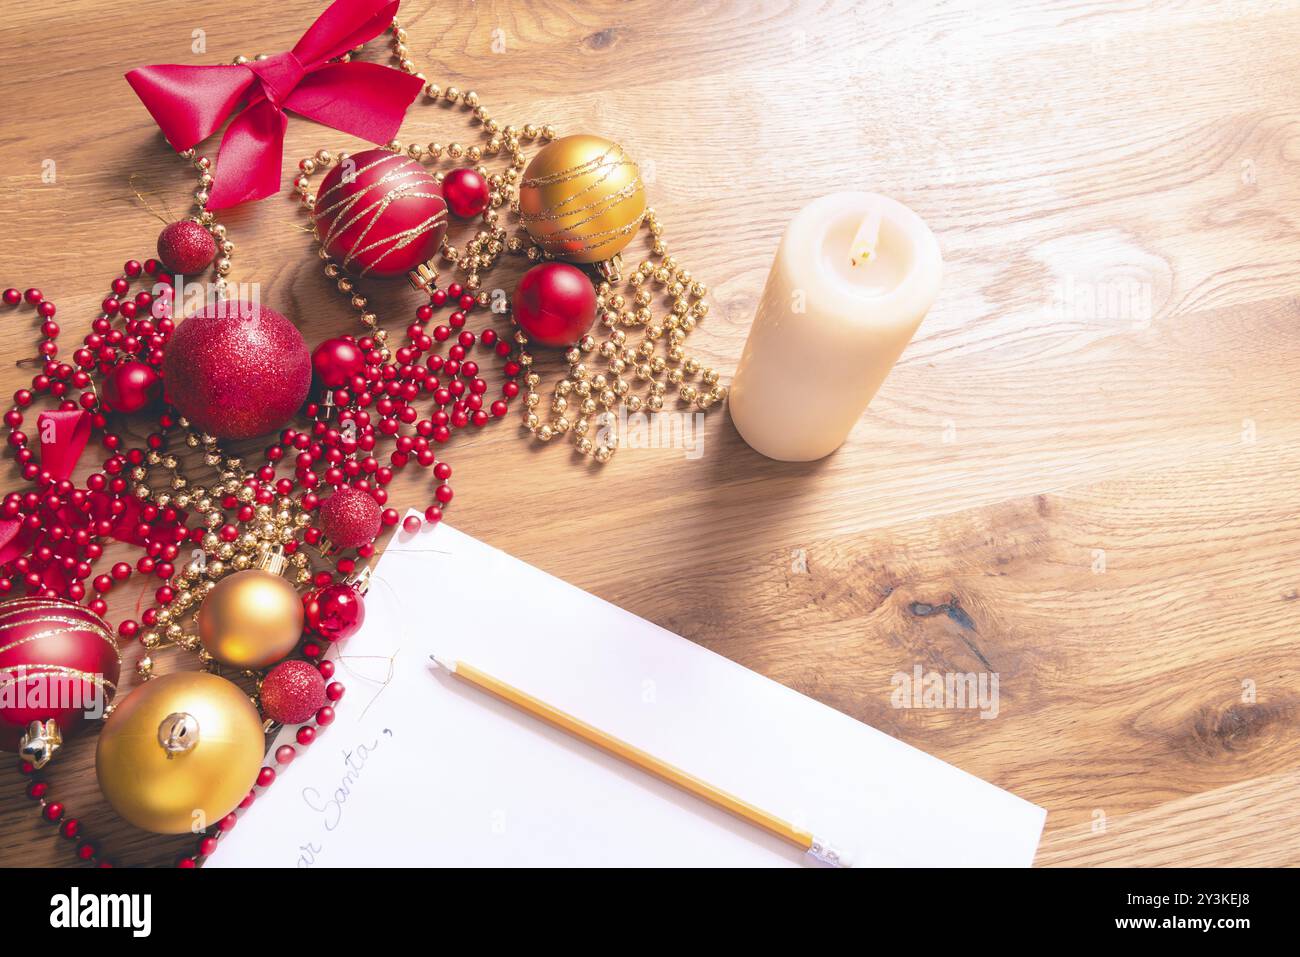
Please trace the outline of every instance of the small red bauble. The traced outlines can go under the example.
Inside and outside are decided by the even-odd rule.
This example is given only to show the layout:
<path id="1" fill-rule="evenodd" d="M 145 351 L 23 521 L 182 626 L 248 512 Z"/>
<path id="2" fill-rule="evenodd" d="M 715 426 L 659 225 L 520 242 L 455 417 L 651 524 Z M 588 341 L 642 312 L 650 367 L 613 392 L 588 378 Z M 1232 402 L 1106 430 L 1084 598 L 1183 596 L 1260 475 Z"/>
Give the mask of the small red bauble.
<path id="1" fill-rule="evenodd" d="M 269 672 L 261 685 L 260 694 L 263 716 L 283 724 L 297 724 L 309 720 L 326 702 L 326 683 L 317 669 L 307 662 L 299 660 L 288 660 L 280 663 Z"/>
<path id="2" fill-rule="evenodd" d="M 331 544 L 342 549 L 358 547 L 374 540 L 380 531 L 382 509 L 371 494 L 349 486 L 342 486 L 320 505 L 320 528 Z"/>
<path id="3" fill-rule="evenodd" d="M 346 583 L 335 583 L 308 594 L 304 599 L 304 616 L 307 629 L 327 641 L 336 642 L 348 638 L 360 628 L 365 618 L 364 598 L 354 586 Z"/>
<path id="4" fill-rule="evenodd" d="M 311 385 L 312 359 L 301 334 L 289 320 L 274 310 L 252 303 L 231 300 L 215 302 L 180 323 L 167 346 L 163 364 L 167 398 L 193 425 L 219 438 L 236 439 L 250 438 L 275 431 L 294 415 L 306 398 Z"/>
<path id="5" fill-rule="evenodd" d="M 578 340 L 594 324 L 596 312 L 596 292 L 590 280 L 580 269 L 566 263 L 549 262 L 532 267 L 520 280 L 513 301 L 514 316 L 518 324 L 535 343 L 550 346 L 566 346 Z"/>
<path id="6" fill-rule="evenodd" d="M 211 264 L 216 255 L 217 249 L 215 240 L 206 227 L 192 220 L 182 220 L 167 225 L 160 233 L 157 243 L 158 257 L 170 273 L 189 275 L 197 274 Z"/>
<path id="7" fill-rule="evenodd" d="M 448 172 L 445 176 L 442 185 L 442 194 L 451 212 L 458 217 L 468 219 L 482 214 L 487 207 L 490 197 L 490 189 L 487 180 L 473 168 L 461 167 Z"/>
<path id="8" fill-rule="evenodd" d="M 353 340 L 345 338 L 333 338 L 320 343 L 312 353 L 312 363 L 314 372 L 320 384 L 329 389 L 340 389 L 348 385 L 354 377 L 363 373 L 365 369 L 365 355 Z"/>
<path id="9" fill-rule="evenodd" d="M 357 153 L 329 172 L 321 182 L 311 217 L 324 250 L 354 274 L 384 277 L 401 276 L 435 256 L 447 229 L 447 206 L 435 178 L 416 160 L 381 148 Z"/>
<path id="10" fill-rule="evenodd" d="M 162 380 L 152 366 L 138 361 L 127 361 L 113 368 L 106 377 L 103 388 L 103 397 L 110 411 L 126 413 L 135 413 L 147 407 L 159 398 L 162 392 Z"/>
<path id="11" fill-rule="evenodd" d="M 75 732 L 94 711 L 111 703 L 120 674 L 120 658 L 116 642 L 102 618 L 76 603 L 48 599 L 24 598 L 0 604 L 0 733 L 0 750 L 18 751 L 20 740 L 32 722 L 55 720 L 62 737 Z M 38 765 L 52 751 L 33 741 L 24 756 Z"/>

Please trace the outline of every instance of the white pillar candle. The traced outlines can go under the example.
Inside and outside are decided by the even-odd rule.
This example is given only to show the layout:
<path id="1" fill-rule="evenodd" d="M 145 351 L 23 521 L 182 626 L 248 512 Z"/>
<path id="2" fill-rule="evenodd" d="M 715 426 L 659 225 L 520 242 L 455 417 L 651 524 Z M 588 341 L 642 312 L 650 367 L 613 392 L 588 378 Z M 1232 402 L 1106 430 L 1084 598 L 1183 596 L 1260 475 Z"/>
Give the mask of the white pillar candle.
<path id="1" fill-rule="evenodd" d="M 805 206 L 790 223 L 780 244 L 729 394 L 730 414 L 743 439 L 758 452 L 781 461 L 808 461 L 824 457 L 841 445 L 910 340 L 938 294 L 943 262 L 934 234 L 915 212 L 890 198 L 868 192 L 843 192 L 822 197 Z"/>

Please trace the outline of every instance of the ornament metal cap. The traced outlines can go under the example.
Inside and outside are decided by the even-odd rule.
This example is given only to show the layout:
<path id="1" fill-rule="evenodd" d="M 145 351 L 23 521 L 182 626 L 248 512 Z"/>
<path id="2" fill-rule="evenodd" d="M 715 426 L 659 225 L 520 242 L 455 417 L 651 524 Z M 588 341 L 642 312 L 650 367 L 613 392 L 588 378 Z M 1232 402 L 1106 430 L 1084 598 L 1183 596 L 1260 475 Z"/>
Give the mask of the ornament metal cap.
<path id="1" fill-rule="evenodd" d="M 613 283 L 620 282 L 622 277 L 621 271 L 622 263 L 622 258 L 621 253 L 616 253 L 615 255 L 596 264 L 596 268 L 600 275 L 607 281 Z"/>
<path id="2" fill-rule="evenodd" d="M 367 565 L 357 571 L 349 577 L 345 579 L 345 584 L 349 585 L 360 595 L 365 595 L 368 591 L 372 581 L 372 572 L 371 567 Z"/>
<path id="3" fill-rule="evenodd" d="M 168 759 L 190 752 L 199 744 L 200 730 L 197 719 L 186 711 L 168 714 L 160 723 L 158 730 L 158 742 L 167 753 Z"/>
<path id="4" fill-rule="evenodd" d="M 62 745 L 62 736 L 56 721 L 52 719 L 44 721 L 32 721 L 20 741 L 20 756 L 38 770 L 45 766 Z"/>
<path id="5" fill-rule="evenodd" d="M 422 292 L 431 294 L 439 276 L 438 272 L 434 265 L 434 259 L 426 261 L 407 273 L 408 281 L 417 292 Z"/>
<path id="6" fill-rule="evenodd" d="M 284 553 L 282 546 L 277 545 L 271 548 L 265 548 L 253 566 L 276 575 L 282 575 L 289 565 L 288 560 Z"/>

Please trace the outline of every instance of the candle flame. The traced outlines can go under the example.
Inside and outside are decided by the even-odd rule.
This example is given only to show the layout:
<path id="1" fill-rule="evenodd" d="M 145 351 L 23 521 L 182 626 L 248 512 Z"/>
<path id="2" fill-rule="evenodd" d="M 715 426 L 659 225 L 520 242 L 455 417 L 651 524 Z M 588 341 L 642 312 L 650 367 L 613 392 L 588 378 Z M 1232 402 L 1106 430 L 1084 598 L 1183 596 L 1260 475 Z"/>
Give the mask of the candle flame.
<path id="1" fill-rule="evenodd" d="M 875 256 L 879 239 L 879 233 L 881 222 L 881 212 L 879 206 L 873 206 L 861 223 L 850 246 L 850 263 L 855 267 L 861 263 L 869 263 Z"/>

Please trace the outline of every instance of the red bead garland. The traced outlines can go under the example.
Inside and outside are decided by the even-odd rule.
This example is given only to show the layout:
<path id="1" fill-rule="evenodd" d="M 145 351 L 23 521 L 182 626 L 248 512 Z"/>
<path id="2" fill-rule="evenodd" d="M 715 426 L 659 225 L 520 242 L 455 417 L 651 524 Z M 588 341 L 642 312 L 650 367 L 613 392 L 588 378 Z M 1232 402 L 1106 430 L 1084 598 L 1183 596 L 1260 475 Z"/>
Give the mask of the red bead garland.
<path id="1" fill-rule="evenodd" d="M 181 543 L 202 541 L 202 528 L 188 528 L 184 512 L 134 500 L 124 473 L 144 463 L 146 451 L 162 451 L 177 420 L 168 410 L 159 416 L 159 430 L 147 436 L 146 448 L 126 449 L 122 436 L 109 430 L 109 409 L 92 387 L 92 372 L 109 377 L 121 366 L 138 364 L 156 375 L 175 325 L 170 315 L 172 277 L 153 260 L 127 262 L 71 363 L 60 362 L 54 306 L 37 288 L 4 290 L 3 300 L 7 305 L 33 304 L 45 319 L 39 348 L 44 363 L 29 389 L 19 389 L 5 418 L 9 443 L 24 475 L 39 491 L 6 495 L 0 507 L 0 520 L 8 520 L 30 547 L 0 577 L 0 596 L 22 586 L 27 594 L 83 600 L 93 563 L 104 549 L 95 539 L 112 536 L 145 547 L 146 553 L 134 570 L 170 579 Z M 478 335 L 463 328 L 477 301 L 455 282 L 416 309 L 416 322 L 406 329 L 409 344 L 398 349 L 392 362 L 384 362 L 376 341 L 368 336 L 353 341 L 366 357 L 365 370 L 333 395 L 341 409 L 337 426 L 317 419 L 309 432 L 286 428 L 266 453 L 267 463 L 257 472 L 257 505 L 303 488 L 302 503 L 309 512 L 320 506 L 320 485 L 350 485 L 371 493 L 382 506 L 387 498 L 384 487 L 410 462 L 434 470 L 439 483 L 425 518 L 440 521 L 442 507 L 451 501 L 450 468 L 436 458 L 435 446 L 446 443 L 457 428 L 477 427 L 506 414 L 510 400 L 519 394 L 520 364 L 509 359 L 512 345 L 489 328 Z M 86 410 L 107 454 L 101 471 L 92 473 L 83 490 L 44 471 L 22 425 L 35 397 L 46 393 L 59 400 L 59 411 Z M 470 353 L 479 344 L 506 359 L 501 397 L 483 408 L 488 387 Z M 127 575 L 94 577 L 90 607 L 102 615 L 106 611 L 105 594 Z M 394 449 L 385 465 L 373 453 L 380 437 L 393 437 Z M 292 455 L 294 478 L 275 478 L 275 464 Z M 423 395 L 432 396 L 436 410 L 422 419 L 414 403 Z M 425 331 L 436 310 L 453 306 L 446 323 Z M 151 280 L 161 295 L 143 289 L 129 297 L 131 281 Z M 117 629 L 122 637 L 135 637 L 140 624 L 129 620 Z M 321 530 L 308 526 L 304 540 L 318 543 Z M 457 334 L 445 357 L 432 350 Z M 70 505 L 76 514 L 69 528 L 65 508 Z M 313 402 L 306 411 L 314 417 L 321 409 Z M 136 370 L 132 378 L 144 383 L 148 377 Z M 412 425 L 414 434 L 399 434 L 404 425 Z M 122 329 L 113 324 L 114 317 L 126 319 Z"/>
<path id="2" fill-rule="evenodd" d="M 140 500 L 133 494 L 129 473 L 145 465 L 149 452 L 166 453 L 169 435 L 180 423 L 169 407 L 157 412 L 158 426 L 138 448 L 129 447 L 109 416 L 141 410 L 154 400 L 157 378 L 175 324 L 171 317 L 173 277 L 154 259 L 126 262 L 81 344 L 66 362 L 59 357 L 57 309 L 38 288 L 4 290 L 0 298 L 8 307 L 33 306 L 40 318 L 39 369 L 28 388 L 19 389 L 5 418 L 9 445 L 31 490 L 0 498 L 0 545 L 17 543 L 19 555 L 0 565 L 0 596 L 16 593 L 81 601 L 101 616 L 107 612 L 107 595 L 134 574 L 155 576 L 163 582 L 154 595 L 160 606 L 175 598 L 169 583 L 184 550 L 200 545 L 206 530 L 181 509 Z M 434 452 L 458 429 L 476 428 L 505 415 L 525 369 L 512 358 L 512 344 L 490 328 L 477 335 L 464 327 L 478 301 L 455 282 L 418 307 L 405 344 L 387 361 L 376 339 L 346 337 L 364 357 L 363 367 L 333 392 L 338 421 L 315 420 L 307 431 L 287 427 L 266 451 L 266 461 L 246 483 L 254 492 L 251 504 L 229 497 L 220 504 L 240 522 L 253 520 L 255 506 L 298 492 L 304 510 L 313 515 L 328 495 L 324 486 L 349 486 L 368 493 L 382 506 L 394 475 L 412 462 L 432 470 L 438 483 L 423 519 L 434 524 L 452 498 L 451 467 Z M 84 412 L 105 454 L 102 464 L 81 486 L 51 474 L 24 428 L 34 402 L 45 394 L 55 399 L 58 412 Z M 318 661 L 327 703 L 295 733 L 296 744 L 278 747 L 273 763 L 285 765 L 332 723 L 344 690 L 330 661 Z M 42 801 L 42 813 L 75 847 L 80 860 L 111 867 L 60 802 L 48 801 L 48 783 L 35 780 L 28 793 Z M 480 346 L 502 361 L 506 378 L 499 399 L 487 399 L 488 386 L 471 354 Z M 134 565 L 117 561 L 107 573 L 94 574 L 107 538 L 130 542 L 144 551 Z M 194 866 L 238 820 L 232 812 L 199 840 L 196 852 L 181 859 L 179 866 Z M 158 624 L 157 608 L 149 608 L 138 618 L 119 622 L 118 637 L 130 640 Z M 322 532 L 316 523 L 303 528 L 302 541 L 318 544 Z M 394 442 L 387 463 L 373 454 L 384 437 Z M 347 575 L 357 567 L 354 558 L 339 557 L 337 572 Z M 257 782 L 263 789 L 275 781 L 274 768 L 266 767 Z M 313 580 L 319 589 L 334 583 L 334 575 L 321 571 Z M 292 459 L 293 477 L 275 475 L 286 456 Z M 373 539 L 355 548 L 360 559 L 373 555 Z M 416 403 L 432 398 L 433 411 L 422 417 Z M 385 525 L 397 524 L 398 513 L 389 507 L 382 517 Z M 437 311 L 450 309 L 445 321 L 434 324 Z M 305 411 L 314 418 L 322 410 L 313 402 Z M 23 774 L 36 774 L 31 765 L 21 764 Z"/>
<path id="3" fill-rule="evenodd" d="M 123 473 L 145 461 L 145 449 L 125 449 L 122 436 L 108 429 L 108 410 L 92 387 L 92 371 L 110 377 L 121 363 L 143 366 L 140 380 L 156 374 L 174 325 L 163 305 L 169 298 L 171 279 L 153 259 L 144 265 L 132 259 L 112 283 L 101 314 L 69 362 L 59 361 L 59 327 L 52 319 L 57 310 L 38 288 L 5 290 L 2 300 L 13 307 L 26 301 L 42 316 L 41 368 L 29 388 L 16 391 L 12 408 L 5 414 L 9 443 L 23 475 L 37 490 L 23 494 L 10 492 L 0 504 L 0 518 L 17 536 L 24 553 L 0 568 L 0 596 L 22 586 L 26 594 L 82 601 L 87 595 L 86 580 L 94 591 L 88 606 L 102 616 L 106 610 L 105 594 L 131 574 L 130 566 L 116 566 L 113 574 L 91 578 L 94 562 L 104 554 L 99 539 L 111 537 L 144 546 L 147 554 L 135 567 L 139 572 L 169 579 L 180 545 L 189 535 L 182 511 L 134 501 Z M 83 490 L 44 469 L 24 430 L 25 412 L 38 396 L 47 393 L 58 400 L 59 412 L 85 411 L 107 454 L 100 471 L 91 473 Z M 157 298 L 146 289 L 129 298 L 130 282 L 147 274 L 164 295 Z M 165 448 L 164 431 L 174 423 L 166 413 L 159 419 L 163 430 L 147 437 L 148 449 Z M 133 637 L 139 630 L 136 621 L 124 621 L 117 630 L 122 637 Z M 113 316 L 125 317 L 124 328 L 113 327 Z"/>
<path id="4" fill-rule="evenodd" d="M 73 843 L 73 849 L 78 860 L 103 868 L 113 867 L 109 860 L 101 855 L 98 846 L 85 836 L 83 824 L 78 818 L 68 816 L 64 803 L 51 800 L 49 784 L 36 776 L 37 772 L 31 764 L 19 761 L 19 774 L 33 778 L 26 789 L 27 796 L 32 800 L 38 802 L 42 818 L 49 823 L 57 826 L 59 835 Z"/>

